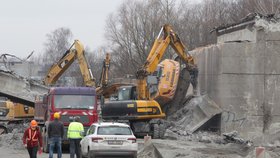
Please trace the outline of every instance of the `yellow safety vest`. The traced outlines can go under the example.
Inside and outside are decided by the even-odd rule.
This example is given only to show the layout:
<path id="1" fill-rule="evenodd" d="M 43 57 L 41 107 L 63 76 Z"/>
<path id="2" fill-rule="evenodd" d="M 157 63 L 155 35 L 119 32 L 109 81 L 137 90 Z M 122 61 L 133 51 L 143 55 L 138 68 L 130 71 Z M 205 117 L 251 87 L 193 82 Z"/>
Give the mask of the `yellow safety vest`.
<path id="1" fill-rule="evenodd" d="M 71 139 L 79 138 L 83 138 L 84 128 L 82 124 L 83 123 L 77 122 L 71 122 L 69 125 L 67 133 L 67 137 Z"/>

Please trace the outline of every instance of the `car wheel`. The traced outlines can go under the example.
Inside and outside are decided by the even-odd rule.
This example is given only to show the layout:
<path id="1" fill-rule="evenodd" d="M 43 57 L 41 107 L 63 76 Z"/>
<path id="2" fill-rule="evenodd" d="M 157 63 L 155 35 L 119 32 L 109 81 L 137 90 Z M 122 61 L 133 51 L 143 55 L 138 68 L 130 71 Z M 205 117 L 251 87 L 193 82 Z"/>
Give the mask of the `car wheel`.
<path id="1" fill-rule="evenodd" d="M 160 128 L 159 130 L 159 125 L 157 124 L 153 124 L 153 137 L 154 139 L 158 139 L 160 136 L 160 131 L 159 133 Z"/>

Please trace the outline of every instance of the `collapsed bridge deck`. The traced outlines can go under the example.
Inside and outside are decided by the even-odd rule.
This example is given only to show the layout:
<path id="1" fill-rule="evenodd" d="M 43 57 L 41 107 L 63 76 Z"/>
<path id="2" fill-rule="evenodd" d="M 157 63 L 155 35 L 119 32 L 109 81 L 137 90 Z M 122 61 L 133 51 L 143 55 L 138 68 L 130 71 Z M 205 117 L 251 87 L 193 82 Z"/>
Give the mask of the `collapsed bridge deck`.
<path id="1" fill-rule="evenodd" d="M 0 96 L 4 96 L 10 99 L 11 101 L 34 107 L 35 98 L 37 95 L 41 95 L 47 93 L 49 88 L 33 80 L 30 80 L 18 75 L 15 73 L 11 71 L 1 70 L 0 68 Z"/>

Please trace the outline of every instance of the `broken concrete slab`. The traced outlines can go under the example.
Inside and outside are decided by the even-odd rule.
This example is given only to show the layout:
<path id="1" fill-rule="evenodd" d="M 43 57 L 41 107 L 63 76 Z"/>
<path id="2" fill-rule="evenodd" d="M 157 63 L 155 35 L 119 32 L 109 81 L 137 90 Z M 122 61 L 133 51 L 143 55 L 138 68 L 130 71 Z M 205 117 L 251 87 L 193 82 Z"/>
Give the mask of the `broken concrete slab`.
<path id="1" fill-rule="evenodd" d="M 180 109 L 175 113 L 168 118 L 167 123 L 171 131 L 177 131 L 177 133 L 182 134 L 183 134 L 185 130 L 189 134 L 194 132 L 202 126 L 209 120 L 215 116 L 215 115 L 219 114 L 223 111 L 222 110 L 216 103 L 211 100 L 208 96 L 204 95 L 205 96 L 195 97 L 185 104 L 183 108 Z"/>
<path id="2" fill-rule="evenodd" d="M 6 71 L 0 70 L 0 85 L 1 89 L 0 90 L 0 94 L 1 96 L 5 96 L 7 97 L 12 101 L 35 107 L 34 106 L 35 98 L 38 95 L 42 95 L 47 93 L 49 88 L 35 81 L 27 79 L 23 77 L 18 75 L 11 71 Z"/>
<path id="3" fill-rule="evenodd" d="M 158 150 L 154 145 L 152 142 L 153 141 L 150 141 L 146 144 L 145 144 L 144 148 L 143 148 L 138 152 L 137 157 L 140 158 L 164 158 Z"/>
<path id="4" fill-rule="evenodd" d="M 189 130 L 192 134 L 194 132 L 207 122 L 209 120 L 216 115 L 221 113 L 222 111 L 222 109 L 214 102 L 207 96 L 204 95 L 204 96 L 198 98 L 198 102 L 197 106 L 196 106 L 192 109 L 193 115 L 193 121 L 189 124 L 190 128 Z"/>
<path id="5" fill-rule="evenodd" d="M 165 140 L 152 140 L 152 142 L 154 146 L 164 158 L 175 158 L 179 157 L 190 158 L 205 158 L 203 157 L 212 158 L 216 158 L 220 157 L 227 158 L 239 158 L 244 157 L 248 155 L 252 149 L 250 148 L 244 148 L 242 145 L 231 143 L 225 145 L 223 144 L 209 143 L 201 142 L 189 141 L 183 140 L 185 141 Z"/>

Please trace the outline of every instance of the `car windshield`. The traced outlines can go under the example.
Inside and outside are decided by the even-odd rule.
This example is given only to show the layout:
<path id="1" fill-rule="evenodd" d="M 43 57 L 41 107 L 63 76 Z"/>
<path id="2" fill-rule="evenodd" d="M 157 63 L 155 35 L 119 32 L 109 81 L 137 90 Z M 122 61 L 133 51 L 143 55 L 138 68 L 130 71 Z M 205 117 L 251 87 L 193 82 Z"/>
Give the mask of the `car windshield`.
<path id="1" fill-rule="evenodd" d="M 131 135 L 132 133 L 130 128 L 128 127 L 112 126 L 106 126 L 102 127 L 99 127 L 97 131 L 97 134 L 100 135 Z"/>
<path id="2" fill-rule="evenodd" d="M 54 104 L 56 108 L 67 109 L 94 109 L 95 99 L 95 97 L 94 96 L 86 95 L 55 95 L 54 98 Z"/>

